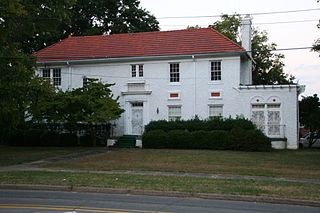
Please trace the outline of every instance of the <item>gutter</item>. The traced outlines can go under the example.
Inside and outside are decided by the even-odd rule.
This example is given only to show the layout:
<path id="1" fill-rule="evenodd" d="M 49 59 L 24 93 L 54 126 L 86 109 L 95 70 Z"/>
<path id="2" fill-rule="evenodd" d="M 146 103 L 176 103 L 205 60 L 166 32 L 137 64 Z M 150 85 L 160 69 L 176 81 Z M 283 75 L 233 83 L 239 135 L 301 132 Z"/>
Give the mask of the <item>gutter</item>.
<path id="1" fill-rule="evenodd" d="M 107 57 L 101 58 L 102 57 L 97 58 L 83 57 L 85 59 L 75 59 L 73 60 L 71 56 L 69 60 L 55 60 L 41 61 L 37 61 L 37 65 L 39 66 L 58 65 L 63 65 L 84 64 L 109 63 L 113 63 L 141 61 L 167 60 L 175 60 L 179 59 L 179 60 L 183 59 L 198 58 L 219 57 L 225 57 L 240 56 L 246 54 L 245 50 L 240 52 L 226 52 L 204 53 L 193 54 L 175 55 L 171 55 L 149 56 L 126 57 L 111 58 Z M 75 58 L 82 58 L 80 57 L 72 57 Z M 42 57 L 38 57 L 38 59 L 41 58 Z M 49 58 L 51 57 L 46 57 Z"/>

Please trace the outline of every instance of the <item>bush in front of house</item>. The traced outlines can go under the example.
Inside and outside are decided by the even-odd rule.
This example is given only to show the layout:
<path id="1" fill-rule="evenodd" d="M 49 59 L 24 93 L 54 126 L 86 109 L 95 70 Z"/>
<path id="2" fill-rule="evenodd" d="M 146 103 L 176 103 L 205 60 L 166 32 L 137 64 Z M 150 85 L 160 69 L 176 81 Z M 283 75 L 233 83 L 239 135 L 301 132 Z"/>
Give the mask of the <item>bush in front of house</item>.
<path id="1" fill-rule="evenodd" d="M 251 121 L 241 118 L 232 119 L 231 117 L 227 119 L 222 119 L 204 120 L 194 119 L 186 121 L 152 121 L 146 127 L 142 138 L 143 148 L 160 148 L 183 149 L 201 149 L 224 150 L 258 151 L 271 151 L 271 142 L 269 138 L 264 135 L 261 131 L 257 129 Z"/>
<path id="2" fill-rule="evenodd" d="M 234 119 L 233 118 L 219 119 L 220 118 L 215 119 L 201 120 L 197 118 L 189 120 L 185 120 L 167 121 L 165 120 L 156 121 L 152 121 L 147 125 L 145 127 L 145 132 L 148 132 L 154 130 L 162 130 L 166 132 L 168 132 L 172 130 L 185 130 L 190 132 L 204 130 L 204 131 L 221 130 L 225 130 L 229 131 L 237 127 L 240 127 L 244 129 L 256 129 L 255 125 L 250 121 L 246 119 L 242 118 L 238 118 Z"/>
<path id="3" fill-rule="evenodd" d="M 153 131 L 149 131 L 147 134 L 143 134 L 142 139 L 142 143 L 144 148 L 156 148 L 154 149 L 168 148 L 168 135 L 165 131 L 161 130 L 152 130 Z"/>
<path id="4" fill-rule="evenodd" d="M 229 150 L 252 151 L 271 151 L 271 142 L 269 138 L 264 135 L 261 131 L 257 130 L 248 130 L 240 128 L 235 128 L 230 131 L 220 130 L 206 131 L 202 130 L 198 131 L 190 132 L 182 130 L 172 130 L 168 132 L 161 130 L 153 130 L 143 134 L 142 140 L 143 148 L 150 148 L 161 149 L 165 148 L 172 149 L 199 149 L 222 150 Z"/>

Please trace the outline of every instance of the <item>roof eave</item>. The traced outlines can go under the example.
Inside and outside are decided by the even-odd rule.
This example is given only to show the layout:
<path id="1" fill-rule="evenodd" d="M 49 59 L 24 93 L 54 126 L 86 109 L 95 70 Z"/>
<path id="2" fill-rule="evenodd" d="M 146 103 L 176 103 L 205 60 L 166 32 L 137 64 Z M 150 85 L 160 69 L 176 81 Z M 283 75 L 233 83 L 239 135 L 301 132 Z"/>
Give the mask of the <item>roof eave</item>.
<path id="1" fill-rule="evenodd" d="M 239 51 L 237 52 L 225 52 L 203 53 L 186 54 L 176 55 L 169 55 L 149 56 L 145 56 L 127 57 L 107 58 L 109 57 L 101 58 L 80 59 L 60 60 L 59 60 L 37 61 L 37 65 L 40 66 L 59 65 L 63 65 L 68 64 L 66 65 L 77 64 L 86 64 L 107 63 L 122 63 L 127 62 L 144 61 L 165 60 L 178 60 L 194 58 L 200 58 L 221 57 L 225 57 L 240 56 L 246 53 L 244 52 L 246 51 Z"/>

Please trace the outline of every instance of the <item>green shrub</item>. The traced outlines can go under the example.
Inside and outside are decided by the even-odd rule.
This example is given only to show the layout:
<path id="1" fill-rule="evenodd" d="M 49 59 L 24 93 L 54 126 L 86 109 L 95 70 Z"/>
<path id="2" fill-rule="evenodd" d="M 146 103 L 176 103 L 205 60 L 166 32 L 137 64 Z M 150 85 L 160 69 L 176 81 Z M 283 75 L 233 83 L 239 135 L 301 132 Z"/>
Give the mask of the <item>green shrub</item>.
<path id="1" fill-rule="evenodd" d="M 217 118 L 217 119 L 202 120 L 195 118 L 197 119 L 193 119 L 184 121 L 185 120 L 169 121 L 164 120 L 156 121 L 152 121 L 147 125 L 145 127 L 145 132 L 148 132 L 154 130 L 162 130 L 166 132 L 168 132 L 174 130 L 185 130 L 191 132 L 203 130 L 207 131 L 218 130 L 227 130 L 229 131 L 234 128 L 239 127 L 243 128 L 244 129 L 256 129 L 255 125 L 250 121 L 246 119 L 242 118 L 238 118 L 234 119 L 233 118 L 221 119 Z"/>
<path id="2" fill-rule="evenodd" d="M 254 129 L 243 129 L 238 127 L 228 131 L 224 130 L 220 130 L 206 131 L 204 130 L 189 132 L 185 130 L 173 130 L 166 132 L 162 130 L 154 130 L 147 132 L 145 132 L 142 138 L 143 148 L 160 148 L 183 149 L 201 149 L 224 150 L 258 151 L 271 151 L 271 143 L 269 138 L 264 135 L 261 131 Z"/>
<path id="3" fill-rule="evenodd" d="M 192 148 L 192 144 L 193 140 L 192 140 L 190 132 L 183 130 L 172 130 L 167 133 L 168 135 L 168 147 L 166 148 L 181 149 L 188 149 Z"/>
<path id="4" fill-rule="evenodd" d="M 142 142 L 143 148 L 168 148 L 168 139 L 167 141 L 168 136 L 166 132 L 162 130 L 153 130 L 146 133 L 147 132 L 145 132 L 142 137 Z"/>
<path id="5" fill-rule="evenodd" d="M 236 150 L 249 151 L 270 151 L 271 149 L 271 140 L 266 136 L 259 130 L 253 129 L 255 130 L 247 130 L 240 128 L 235 128 L 230 131 L 230 137 L 234 144 L 234 149 Z"/>

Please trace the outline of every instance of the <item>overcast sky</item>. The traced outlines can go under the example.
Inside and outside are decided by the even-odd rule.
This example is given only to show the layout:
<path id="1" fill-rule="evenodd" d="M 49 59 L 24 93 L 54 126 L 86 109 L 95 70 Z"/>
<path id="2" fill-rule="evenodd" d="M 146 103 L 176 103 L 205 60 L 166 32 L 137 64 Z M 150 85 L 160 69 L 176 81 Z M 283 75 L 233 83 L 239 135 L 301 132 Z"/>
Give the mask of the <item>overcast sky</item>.
<path id="1" fill-rule="evenodd" d="M 315 0 L 268 0 L 264 1 L 256 0 L 224 0 L 220 1 L 210 0 L 195 0 L 191 1 L 185 0 L 140 0 L 142 6 L 155 15 L 160 23 L 161 30 L 166 30 L 183 29 L 190 25 L 198 25 L 206 27 L 220 18 L 195 18 L 173 19 L 163 19 L 160 17 L 193 16 L 208 16 L 224 14 L 232 14 L 236 13 L 243 14 L 250 14 L 263 12 L 286 11 L 320 8 L 320 4 Z M 316 39 L 320 37 L 320 31 L 316 26 L 320 17 L 320 9 L 314 11 L 264 15 L 253 15 L 253 25 L 261 30 L 266 30 L 269 34 L 270 42 L 274 42 L 278 45 L 278 49 L 298 47 L 310 47 Z M 285 71 L 289 74 L 293 74 L 302 85 L 306 85 L 306 91 L 302 95 L 311 95 L 315 93 L 320 94 L 320 59 L 319 54 L 305 50 L 293 50 L 289 51 L 281 51 L 285 56 Z M 293 21 L 304 21 L 299 23 L 265 24 L 262 23 L 287 22 Z"/>

